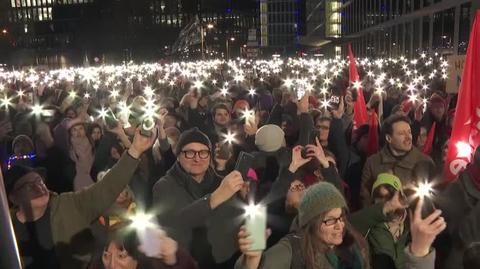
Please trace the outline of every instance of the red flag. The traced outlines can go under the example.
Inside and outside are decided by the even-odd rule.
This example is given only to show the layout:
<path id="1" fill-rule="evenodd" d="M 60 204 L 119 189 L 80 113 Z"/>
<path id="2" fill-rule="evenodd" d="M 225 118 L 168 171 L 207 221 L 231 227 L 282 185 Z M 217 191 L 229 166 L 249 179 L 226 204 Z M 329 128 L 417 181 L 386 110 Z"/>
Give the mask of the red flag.
<path id="1" fill-rule="evenodd" d="M 376 112 L 372 112 L 371 118 L 370 119 L 368 136 L 367 141 L 368 141 L 367 150 L 367 156 L 370 156 L 378 152 L 379 148 L 378 127 L 378 118 Z"/>
<path id="2" fill-rule="evenodd" d="M 354 105 L 353 126 L 353 131 L 362 125 L 363 125 L 368 123 L 368 117 L 365 100 L 362 87 L 361 86 L 357 88 L 357 97 L 356 101 Z M 352 84 L 360 82 L 359 76 L 354 56 L 351 48 L 351 44 L 348 45 L 349 61 L 349 79 Z"/>
<path id="3" fill-rule="evenodd" d="M 480 11 L 477 10 L 471 32 L 460 86 L 451 137 L 449 143 L 447 157 L 445 165 L 445 175 L 447 181 L 455 179 L 458 175 L 467 165 L 472 159 L 472 152 L 480 143 L 480 80 L 478 79 L 480 76 Z"/>
<path id="4" fill-rule="evenodd" d="M 433 124 L 428 134 L 427 138 L 423 147 L 422 152 L 427 155 L 429 155 L 431 152 L 434 138 L 436 126 L 436 122 L 433 122 Z"/>

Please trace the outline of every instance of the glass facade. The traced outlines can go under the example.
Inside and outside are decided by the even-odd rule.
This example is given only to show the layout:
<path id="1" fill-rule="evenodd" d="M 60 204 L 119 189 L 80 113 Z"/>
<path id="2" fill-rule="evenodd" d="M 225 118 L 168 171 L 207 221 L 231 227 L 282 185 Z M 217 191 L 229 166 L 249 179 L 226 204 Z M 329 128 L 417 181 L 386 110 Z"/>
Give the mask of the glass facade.
<path id="1" fill-rule="evenodd" d="M 467 46 L 470 29 L 472 1 L 464 0 L 354 0 L 350 1 L 343 1 L 341 8 L 342 38 L 351 42 L 356 55 L 363 56 L 382 56 L 386 57 L 403 55 L 412 56 L 422 52 L 437 52 L 444 55 L 459 54 L 464 54 Z"/>
<path id="2" fill-rule="evenodd" d="M 266 33 L 266 39 L 262 35 L 262 45 L 274 48 L 278 48 L 280 47 L 287 48 L 298 46 L 298 40 L 300 35 L 304 35 L 305 29 L 305 1 L 301 0 L 265 0 L 260 2 L 263 5 L 265 10 L 261 10 L 262 14 L 265 18 L 266 22 L 264 25 L 262 22 L 262 27 L 266 27 L 265 31 L 261 31 Z"/>

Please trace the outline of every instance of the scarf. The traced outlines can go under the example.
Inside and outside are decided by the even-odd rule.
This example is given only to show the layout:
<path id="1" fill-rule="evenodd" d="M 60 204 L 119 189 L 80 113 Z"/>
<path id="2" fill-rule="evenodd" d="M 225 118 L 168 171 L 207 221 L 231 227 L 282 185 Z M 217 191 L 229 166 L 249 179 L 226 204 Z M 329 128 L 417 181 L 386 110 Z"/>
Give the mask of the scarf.
<path id="1" fill-rule="evenodd" d="M 364 269 L 363 266 L 363 259 L 360 248 L 357 244 L 354 244 L 353 246 L 349 248 L 350 259 L 347 261 L 336 255 L 335 251 L 330 251 L 326 253 L 325 254 L 326 257 L 330 265 L 335 269 Z"/>

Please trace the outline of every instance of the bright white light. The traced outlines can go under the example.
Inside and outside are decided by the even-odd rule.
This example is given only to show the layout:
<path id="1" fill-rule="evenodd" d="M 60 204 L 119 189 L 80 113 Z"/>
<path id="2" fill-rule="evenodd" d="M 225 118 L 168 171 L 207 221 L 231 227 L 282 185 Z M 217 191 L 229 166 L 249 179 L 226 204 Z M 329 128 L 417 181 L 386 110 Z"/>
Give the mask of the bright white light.
<path id="1" fill-rule="evenodd" d="M 362 85 L 361 81 L 354 81 L 353 84 L 353 88 L 358 89 L 362 87 Z"/>
<path id="2" fill-rule="evenodd" d="M 255 112 L 254 110 L 250 110 L 246 108 L 244 111 L 241 111 L 242 115 L 240 116 L 245 119 L 246 122 L 248 122 L 255 116 Z"/>
<path id="3" fill-rule="evenodd" d="M 256 90 L 254 88 L 250 88 L 249 91 L 249 95 L 254 96 L 256 94 Z"/>
<path id="4" fill-rule="evenodd" d="M 69 96 L 71 99 L 75 99 L 77 95 L 75 91 L 73 90 L 72 89 L 69 93 Z"/>
<path id="5" fill-rule="evenodd" d="M 470 158 L 472 154 L 472 148 L 469 144 L 462 141 L 456 143 L 457 153 L 457 157 L 462 158 Z"/>
<path id="6" fill-rule="evenodd" d="M 290 88 L 293 84 L 293 80 L 289 78 L 286 78 L 284 81 L 284 86 L 288 88 Z"/>
<path id="7" fill-rule="evenodd" d="M 11 98 L 9 98 L 5 95 L 1 103 L 1 106 L 6 108 L 7 110 L 8 108 L 8 107 L 12 106 Z"/>
<path id="8" fill-rule="evenodd" d="M 90 95 L 87 91 L 84 95 L 85 100 L 86 99 L 89 99 L 90 97 Z"/>
<path id="9" fill-rule="evenodd" d="M 146 86 L 144 90 L 144 92 L 145 96 L 150 97 L 154 95 L 154 91 L 150 86 Z"/>
<path id="10" fill-rule="evenodd" d="M 326 99 L 323 99 L 321 102 L 321 107 L 325 109 L 325 110 L 329 108 L 327 107 L 330 107 L 330 101 Z"/>
<path id="11" fill-rule="evenodd" d="M 24 96 L 24 91 L 22 90 L 18 90 L 17 92 L 17 96 L 20 98 Z"/>
<path id="12" fill-rule="evenodd" d="M 112 98 L 116 98 L 120 95 L 119 94 L 118 90 L 114 89 L 110 92 L 110 97 Z"/>
<path id="13" fill-rule="evenodd" d="M 203 86 L 203 82 L 199 80 L 198 80 L 194 82 L 194 88 L 199 89 L 201 89 Z"/>
<path id="14" fill-rule="evenodd" d="M 31 107 L 32 111 L 33 114 L 37 116 L 41 115 L 43 112 L 43 106 L 39 104 L 36 104 Z"/>
<path id="15" fill-rule="evenodd" d="M 144 230 L 147 228 L 151 228 L 156 227 L 155 223 L 153 222 L 154 216 L 154 215 L 141 212 L 139 212 L 130 217 L 131 222 L 130 227 L 134 228 L 135 230 L 140 231 Z"/>
<path id="16" fill-rule="evenodd" d="M 251 203 L 250 204 L 244 207 L 245 215 L 246 216 L 251 218 L 256 216 L 260 214 L 261 214 L 261 207 L 262 206 Z"/>
<path id="17" fill-rule="evenodd" d="M 105 109 L 105 107 L 101 107 L 100 111 L 98 111 L 98 117 L 104 119 L 106 118 L 108 114 L 108 110 Z"/>
<path id="18" fill-rule="evenodd" d="M 416 196 L 422 198 L 429 197 L 432 195 L 433 191 L 432 184 L 428 182 L 422 182 L 424 183 L 419 183 L 417 187 L 415 188 Z"/>
<path id="19" fill-rule="evenodd" d="M 226 134 L 222 133 L 223 139 L 223 143 L 227 143 L 229 144 L 236 143 L 236 137 L 235 139 L 236 134 L 231 132 L 229 129 Z"/>

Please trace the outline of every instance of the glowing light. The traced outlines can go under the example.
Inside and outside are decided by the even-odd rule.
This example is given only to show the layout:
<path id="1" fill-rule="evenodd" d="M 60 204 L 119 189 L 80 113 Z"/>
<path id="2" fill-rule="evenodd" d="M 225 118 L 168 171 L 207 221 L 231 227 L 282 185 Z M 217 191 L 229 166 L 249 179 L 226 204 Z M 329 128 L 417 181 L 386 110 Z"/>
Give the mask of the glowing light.
<path id="1" fill-rule="evenodd" d="M 471 146 L 470 145 L 470 144 L 460 141 L 461 142 L 457 142 L 455 145 L 457 149 L 457 157 L 462 158 L 466 158 L 470 159 L 471 156 L 473 151 Z"/>
<path id="2" fill-rule="evenodd" d="M 194 88 L 199 89 L 203 88 L 203 81 L 198 80 L 194 82 Z"/>
<path id="3" fill-rule="evenodd" d="M 43 112 L 43 106 L 39 104 L 36 104 L 31 107 L 32 111 L 32 113 L 37 116 L 40 116 Z"/>
<path id="4" fill-rule="evenodd" d="M 236 137 L 235 139 L 236 134 L 231 132 L 229 129 L 226 134 L 224 133 L 222 133 L 223 139 L 223 143 L 227 143 L 229 144 L 236 143 Z"/>
<path id="5" fill-rule="evenodd" d="M 252 218 L 260 214 L 261 214 L 262 210 L 262 206 L 251 203 L 244 207 L 245 215 L 246 216 Z"/>
<path id="6" fill-rule="evenodd" d="M 241 117 L 245 119 L 246 122 L 249 122 L 255 115 L 255 111 L 253 110 L 246 109 L 240 113 L 242 113 L 242 116 Z"/>
<path id="7" fill-rule="evenodd" d="M 1 106 L 6 108 L 7 109 L 11 106 L 13 105 L 11 101 L 11 98 L 7 98 L 9 97 L 5 95 L 3 98 L 3 100 L 1 102 Z"/>
<path id="8" fill-rule="evenodd" d="M 413 94 L 409 95 L 409 101 L 414 103 L 415 102 L 417 101 L 418 95 L 416 94 Z"/>
<path id="9" fill-rule="evenodd" d="M 144 92 L 145 96 L 150 97 L 154 95 L 154 91 L 150 86 L 146 86 L 144 90 Z"/>
<path id="10" fill-rule="evenodd" d="M 101 108 L 98 112 L 98 118 L 106 119 L 104 118 L 106 118 L 108 114 L 108 110 L 106 109 L 104 108 L 106 107 L 101 107 Z"/>
<path id="11" fill-rule="evenodd" d="M 85 100 L 86 99 L 89 99 L 90 97 L 90 95 L 87 91 L 84 95 Z"/>
<path id="12" fill-rule="evenodd" d="M 431 183 L 427 182 L 422 182 L 424 183 L 419 183 L 417 187 L 415 187 L 415 195 L 418 197 L 423 198 L 427 197 L 427 198 L 431 196 L 433 192 L 433 188 Z"/>
<path id="13" fill-rule="evenodd" d="M 284 81 L 284 86 L 288 88 L 290 88 L 293 84 L 293 80 L 289 78 L 286 78 Z"/>
<path id="14" fill-rule="evenodd" d="M 254 88 L 250 88 L 249 91 L 249 95 L 252 96 L 256 95 L 256 90 Z"/>
<path id="15" fill-rule="evenodd" d="M 224 87 L 220 90 L 220 93 L 224 96 L 228 95 L 229 93 L 228 88 Z"/>
<path id="16" fill-rule="evenodd" d="M 217 80 L 215 79 L 213 79 L 212 82 L 213 85 L 216 85 L 217 84 Z"/>
<path id="17" fill-rule="evenodd" d="M 69 97 L 72 99 L 75 99 L 77 96 L 76 92 L 73 90 L 72 89 L 69 93 Z"/>
<path id="18" fill-rule="evenodd" d="M 321 102 L 321 107 L 326 110 L 326 108 L 327 110 L 329 106 L 330 108 L 330 101 L 326 99 L 323 99 Z"/>
<path id="19" fill-rule="evenodd" d="M 356 80 L 358 81 L 353 82 L 353 88 L 358 89 L 362 87 L 362 85 L 361 81 L 360 81 Z"/>
<path id="20" fill-rule="evenodd" d="M 156 225 L 153 221 L 154 217 L 154 215 L 145 213 L 143 212 L 138 212 L 130 217 L 131 222 L 130 227 L 134 228 L 135 230 L 140 231 L 150 228 L 156 227 Z"/>

